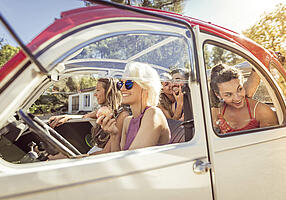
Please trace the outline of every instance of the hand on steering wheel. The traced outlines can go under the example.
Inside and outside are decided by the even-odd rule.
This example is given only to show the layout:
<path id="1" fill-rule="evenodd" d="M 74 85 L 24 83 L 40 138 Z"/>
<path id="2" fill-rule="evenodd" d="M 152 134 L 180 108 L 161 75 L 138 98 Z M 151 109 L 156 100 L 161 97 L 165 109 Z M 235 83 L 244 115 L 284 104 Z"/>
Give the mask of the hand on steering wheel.
<path id="1" fill-rule="evenodd" d="M 25 112 L 20 109 L 19 114 L 22 120 L 28 125 L 31 130 L 32 131 L 40 137 L 40 138 L 63 154 L 69 157 L 74 157 L 81 154 L 78 150 L 63 137 L 57 132 L 52 128 L 43 122 L 42 120 L 37 117 L 32 115 L 33 114 L 26 114 Z"/>

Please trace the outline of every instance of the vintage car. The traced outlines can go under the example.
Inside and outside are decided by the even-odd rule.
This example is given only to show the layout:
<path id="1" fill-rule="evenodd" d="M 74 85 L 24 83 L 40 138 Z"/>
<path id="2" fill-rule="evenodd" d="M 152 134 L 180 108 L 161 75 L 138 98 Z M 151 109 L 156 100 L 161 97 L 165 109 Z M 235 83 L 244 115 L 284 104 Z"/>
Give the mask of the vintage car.
<path id="1" fill-rule="evenodd" d="M 90 1 L 96 4 L 88 5 L 62 12 L 60 18 L 51 18 L 54 22 L 26 45 L 2 10 L 0 19 L 21 47 L 20 52 L 5 64 L 0 71 L 0 199 L 186 199 L 224 199 L 229 200 L 240 199 L 285 199 L 286 195 L 286 115 L 285 86 L 286 72 L 274 54 L 239 34 L 219 26 L 206 22 L 181 15 L 153 9 L 127 6 L 101 1 Z M 176 129 L 180 129 L 184 136 L 175 142 L 165 145 L 87 156 L 87 152 L 91 148 L 86 141 L 91 129 L 95 124 L 95 120 L 75 117 L 54 130 L 47 125 L 48 118 L 54 115 L 82 114 L 93 110 L 97 105 L 91 89 L 94 85 L 87 85 L 78 90 L 64 90 L 71 77 L 78 80 L 87 77 L 95 82 L 102 77 L 111 77 L 120 79 L 125 65 L 132 61 L 147 63 L 154 67 L 160 75 L 176 69 L 186 69 L 189 75 L 184 96 L 184 121 L 177 123 L 169 123 L 173 136 Z M 277 116 L 279 125 L 235 132 L 227 134 L 219 134 L 213 127 L 210 96 L 209 71 L 215 64 L 220 62 L 234 66 L 242 70 L 246 79 L 253 70 L 260 78 L 260 84 L 253 98 L 270 106 Z M 56 110 L 48 109 L 56 95 L 63 95 L 66 99 Z M 59 151 L 68 158 L 51 160 L 49 155 L 56 155 Z M 39 107 L 40 97 L 47 106 Z"/>

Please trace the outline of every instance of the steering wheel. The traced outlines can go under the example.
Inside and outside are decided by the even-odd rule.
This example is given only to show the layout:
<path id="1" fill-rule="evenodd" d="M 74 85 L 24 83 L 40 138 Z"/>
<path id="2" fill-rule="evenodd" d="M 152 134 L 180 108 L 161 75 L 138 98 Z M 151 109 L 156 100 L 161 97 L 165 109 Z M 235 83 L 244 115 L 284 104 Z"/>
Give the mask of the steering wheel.
<path id="1" fill-rule="evenodd" d="M 37 117 L 29 113 L 27 114 L 22 110 L 20 109 L 18 113 L 23 121 L 28 125 L 31 130 L 47 143 L 56 149 L 63 154 L 69 157 L 74 157 L 81 154 L 76 148 L 63 137 L 60 134 Z"/>

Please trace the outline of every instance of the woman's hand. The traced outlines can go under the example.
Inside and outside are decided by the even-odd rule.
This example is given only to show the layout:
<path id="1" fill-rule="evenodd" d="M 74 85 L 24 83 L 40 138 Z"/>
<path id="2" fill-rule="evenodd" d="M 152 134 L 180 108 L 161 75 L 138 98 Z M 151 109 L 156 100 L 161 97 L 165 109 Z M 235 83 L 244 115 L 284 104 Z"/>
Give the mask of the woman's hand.
<path id="1" fill-rule="evenodd" d="M 115 135 L 119 134 L 119 131 L 116 125 L 116 121 L 113 117 L 113 113 L 110 113 L 110 114 L 106 116 L 104 115 L 99 116 L 96 122 L 97 123 L 100 125 L 103 130 L 104 131 L 109 133 L 113 135 Z"/>
<path id="2" fill-rule="evenodd" d="M 96 115 L 97 111 L 93 111 L 93 112 L 88 113 L 82 116 L 84 117 L 81 118 L 91 118 L 95 119 L 98 117 Z"/>
<path id="3" fill-rule="evenodd" d="M 49 121 L 48 123 L 51 128 L 54 128 L 59 126 L 63 124 L 69 120 L 70 119 L 72 119 L 68 116 L 52 116 L 49 120 Z"/>
<path id="4" fill-rule="evenodd" d="M 178 120 L 182 119 L 183 107 L 183 100 L 184 96 L 182 91 L 182 87 L 180 84 L 180 86 L 176 88 L 178 89 L 175 91 L 173 91 L 173 94 L 176 101 L 176 107 L 173 107 L 173 110 L 174 114 L 172 118 L 173 119 Z"/>
<path id="5" fill-rule="evenodd" d="M 179 87 L 175 87 L 178 89 L 174 91 L 173 89 L 173 94 L 178 105 L 179 104 L 183 104 L 183 97 L 182 86 L 180 85 Z"/>

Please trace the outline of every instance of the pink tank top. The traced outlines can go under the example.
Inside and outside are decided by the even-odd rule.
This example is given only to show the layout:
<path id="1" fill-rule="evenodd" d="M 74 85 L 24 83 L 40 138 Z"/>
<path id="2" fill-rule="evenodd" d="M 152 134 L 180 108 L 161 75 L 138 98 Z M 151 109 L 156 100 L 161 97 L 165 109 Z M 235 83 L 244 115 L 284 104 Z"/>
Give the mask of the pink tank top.
<path id="1" fill-rule="evenodd" d="M 128 150 L 136 136 L 141 124 L 141 121 L 145 112 L 149 107 L 146 107 L 144 110 L 138 117 L 134 118 L 131 119 L 129 124 L 128 129 L 126 133 L 126 141 L 124 146 L 124 150 Z"/>
<path id="2" fill-rule="evenodd" d="M 250 118 L 250 120 L 248 124 L 241 128 L 237 129 L 233 129 L 227 122 L 224 118 L 223 116 L 225 112 L 227 105 L 226 103 L 224 106 L 224 108 L 222 114 L 219 114 L 218 117 L 218 124 L 222 134 L 226 133 L 239 131 L 246 130 L 250 129 L 259 128 L 260 126 L 259 122 L 254 118 L 252 117 L 250 108 L 249 103 L 246 97 L 245 101 L 246 100 L 247 105 Z"/>

